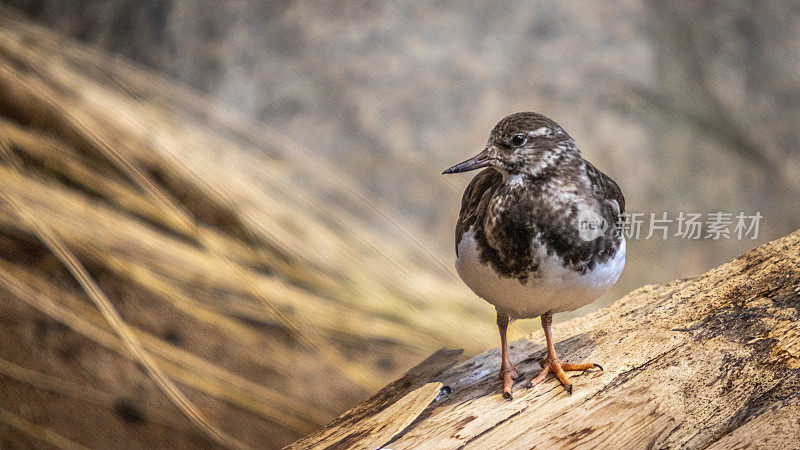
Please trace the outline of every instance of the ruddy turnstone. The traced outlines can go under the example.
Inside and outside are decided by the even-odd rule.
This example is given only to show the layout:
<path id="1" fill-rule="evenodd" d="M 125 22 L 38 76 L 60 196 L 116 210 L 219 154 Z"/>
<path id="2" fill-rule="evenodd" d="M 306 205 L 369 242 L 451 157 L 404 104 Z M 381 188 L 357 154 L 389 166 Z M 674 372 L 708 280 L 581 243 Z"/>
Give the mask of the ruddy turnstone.
<path id="1" fill-rule="evenodd" d="M 485 149 L 477 155 L 444 171 L 449 174 L 484 168 L 469 184 L 464 192 L 455 234 L 457 271 L 462 280 L 480 297 L 496 307 L 501 346 L 501 364 L 499 376 L 503 383 L 503 396 L 511 400 L 513 383 L 521 375 L 509 361 L 506 334 L 509 321 L 516 319 L 541 317 L 548 351 L 540 363 L 544 369 L 529 384 L 534 387 L 552 372 L 570 394 L 573 388 L 564 371 L 584 371 L 602 367 L 596 364 L 570 364 L 560 361 L 555 351 L 551 330 L 553 313 L 575 310 L 594 301 L 615 283 L 624 267 L 626 247 L 623 233 L 617 232 L 618 220 L 624 211 L 624 197 L 617 183 L 583 159 L 573 139 L 554 121 L 538 113 L 522 112 L 505 117 L 493 129 Z"/>

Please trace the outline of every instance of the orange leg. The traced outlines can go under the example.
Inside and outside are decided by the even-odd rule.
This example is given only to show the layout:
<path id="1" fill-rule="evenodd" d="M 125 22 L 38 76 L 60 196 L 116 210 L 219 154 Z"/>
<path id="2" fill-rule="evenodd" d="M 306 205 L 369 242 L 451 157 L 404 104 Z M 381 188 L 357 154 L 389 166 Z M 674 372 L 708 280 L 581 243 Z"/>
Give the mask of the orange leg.
<path id="1" fill-rule="evenodd" d="M 511 393 L 514 381 L 518 379 L 522 376 L 511 363 L 508 356 L 507 343 L 507 330 L 509 322 L 509 315 L 497 311 L 497 323 L 501 340 L 501 366 L 499 374 L 500 381 L 503 381 L 503 397 L 507 399 L 514 399 Z"/>
<path id="2" fill-rule="evenodd" d="M 541 316 L 542 325 L 546 340 L 547 348 L 547 356 L 539 362 L 543 368 L 537 377 L 531 380 L 529 386 L 532 387 L 544 381 L 546 377 L 549 373 L 553 373 L 569 394 L 572 394 L 572 385 L 566 375 L 565 371 L 585 371 L 596 368 L 602 371 L 603 369 L 600 365 L 591 363 L 583 364 L 577 364 L 563 363 L 558 359 L 555 350 L 551 332 L 552 318 L 552 313 L 547 313 Z"/>

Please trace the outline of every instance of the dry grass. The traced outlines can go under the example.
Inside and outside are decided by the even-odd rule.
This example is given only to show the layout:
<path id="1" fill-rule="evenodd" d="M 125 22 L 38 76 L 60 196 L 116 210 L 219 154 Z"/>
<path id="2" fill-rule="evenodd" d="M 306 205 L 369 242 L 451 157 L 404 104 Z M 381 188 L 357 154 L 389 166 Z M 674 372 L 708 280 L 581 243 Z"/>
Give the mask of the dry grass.
<path id="1" fill-rule="evenodd" d="M 92 447 L 126 443 L 132 446 L 177 443 L 193 446 L 281 445 L 318 428 L 438 346 L 462 346 L 473 352 L 495 341 L 489 308 L 469 296 L 445 264 L 411 233 L 401 217 L 363 195 L 344 177 L 275 132 L 260 127 L 163 80 L 54 36 L 5 12 L 0 20 L 0 193 L 0 288 L 3 344 L 0 348 L 0 396 L 6 409 L 0 410 L 0 426 L 16 430 L 3 443 L 27 443 L 28 436 L 62 447 L 80 444 Z"/>

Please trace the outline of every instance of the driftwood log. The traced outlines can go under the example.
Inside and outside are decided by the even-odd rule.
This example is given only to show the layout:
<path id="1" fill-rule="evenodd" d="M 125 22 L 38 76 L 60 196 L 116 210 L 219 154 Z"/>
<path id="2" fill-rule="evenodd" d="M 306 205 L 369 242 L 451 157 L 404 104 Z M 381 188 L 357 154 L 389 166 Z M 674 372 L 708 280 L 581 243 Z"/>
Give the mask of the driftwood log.
<path id="1" fill-rule="evenodd" d="M 500 357 L 497 348 L 455 365 L 460 351 L 440 350 L 360 406 L 356 407 L 322 430 L 297 442 L 291 447 L 374 448 L 596 448 L 800 448 L 800 237 L 800 231 L 759 247 L 699 277 L 642 287 L 596 313 L 555 325 L 558 354 L 565 360 L 599 362 L 606 370 L 572 375 L 575 388 L 571 397 L 553 378 L 531 390 L 518 382 L 513 402 L 502 399 L 497 374 Z M 539 370 L 538 361 L 545 355 L 544 340 L 541 331 L 514 343 L 511 350 L 512 361 L 526 373 L 526 381 Z"/>

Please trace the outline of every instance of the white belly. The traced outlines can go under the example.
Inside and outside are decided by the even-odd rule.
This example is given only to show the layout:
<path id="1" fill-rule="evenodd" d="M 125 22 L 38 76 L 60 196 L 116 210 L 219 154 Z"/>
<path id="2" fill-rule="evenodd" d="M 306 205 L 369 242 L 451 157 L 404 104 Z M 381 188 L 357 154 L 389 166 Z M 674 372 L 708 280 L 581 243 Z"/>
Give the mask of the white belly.
<path id="1" fill-rule="evenodd" d="M 625 261 L 626 244 L 624 238 L 616 255 L 605 263 L 595 265 L 594 269 L 581 274 L 563 266 L 561 258 L 555 255 L 542 255 L 537 274 L 528 278 L 527 284 L 522 284 L 517 278 L 508 278 L 499 276 L 488 263 L 481 263 L 473 231 L 471 227 L 463 236 L 458 246 L 458 256 L 456 260 L 456 270 L 464 282 L 479 296 L 499 309 L 505 311 L 513 318 L 528 318 L 537 317 L 549 311 L 553 313 L 571 311 L 592 302 L 614 285 L 622 272 Z"/>

